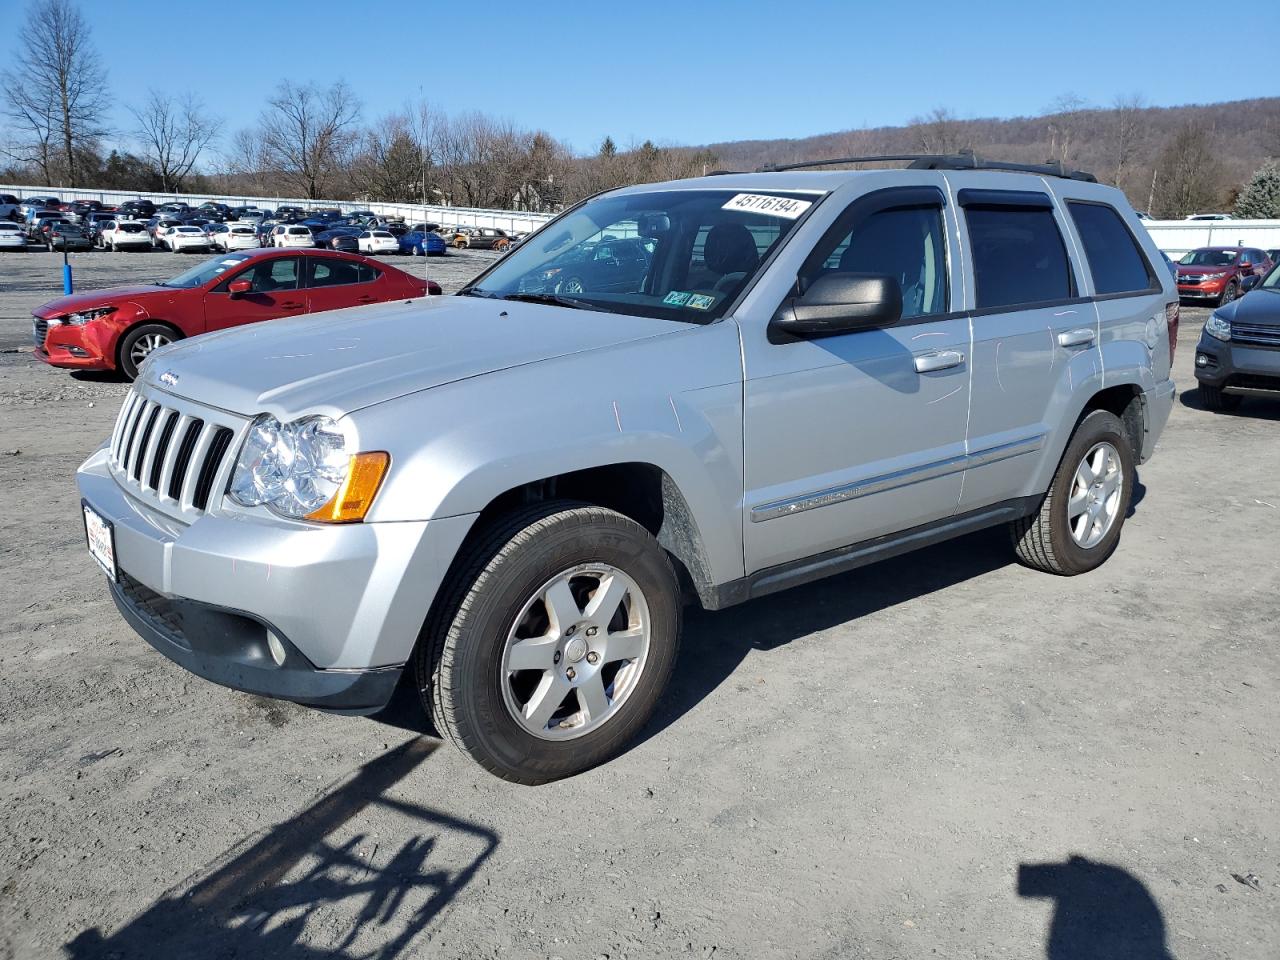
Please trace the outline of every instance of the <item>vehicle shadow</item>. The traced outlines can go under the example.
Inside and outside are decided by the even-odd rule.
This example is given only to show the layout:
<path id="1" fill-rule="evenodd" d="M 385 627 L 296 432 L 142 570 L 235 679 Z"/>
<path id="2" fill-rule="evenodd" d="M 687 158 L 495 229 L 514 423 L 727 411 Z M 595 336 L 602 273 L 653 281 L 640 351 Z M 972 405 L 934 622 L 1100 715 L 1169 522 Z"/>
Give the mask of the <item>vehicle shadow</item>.
<path id="1" fill-rule="evenodd" d="M 916 599 L 1004 567 L 1014 561 L 1007 531 L 1001 525 L 843 574 L 712 613 L 694 606 L 686 609 L 682 647 L 673 679 L 652 720 L 644 728 L 637 743 L 653 737 L 687 713 L 729 677 L 751 650 L 770 651 L 801 637 Z"/>
<path id="2" fill-rule="evenodd" d="M 118 371 L 96 371 L 74 370 L 70 373 L 73 379 L 83 382 L 116 384 L 128 382 Z"/>
<path id="3" fill-rule="evenodd" d="M 1053 900 L 1055 905 L 1045 950 L 1047 960 L 1173 960 L 1166 943 L 1165 920 L 1154 898 L 1141 881 L 1120 867 L 1073 855 L 1061 863 L 1020 864 L 1017 874 L 1017 892 L 1020 897 Z"/>
<path id="4" fill-rule="evenodd" d="M 344 960 L 356 957 L 386 960 L 402 956 L 420 932 L 468 885 L 499 844 L 499 835 L 489 829 L 420 805 L 387 797 L 386 793 L 427 759 L 440 743 L 418 737 L 369 761 L 344 783 L 289 820 L 245 840 L 200 875 L 173 888 L 137 917 L 107 936 L 95 928 L 83 932 L 63 948 L 69 960 L 175 957 L 194 960 L 230 957 L 268 957 L 283 960 Z M 344 828 L 366 810 L 375 815 L 390 813 L 403 825 L 382 855 L 372 837 Z"/>
<path id="5" fill-rule="evenodd" d="M 1189 409 L 1227 418 L 1233 417 L 1258 420 L 1280 421 L 1280 394 L 1274 399 L 1264 396 L 1246 395 L 1241 397 L 1242 402 L 1235 411 L 1208 411 L 1202 403 L 1197 387 L 1182 392 L 1179 396 L 1180 404 Z"/>

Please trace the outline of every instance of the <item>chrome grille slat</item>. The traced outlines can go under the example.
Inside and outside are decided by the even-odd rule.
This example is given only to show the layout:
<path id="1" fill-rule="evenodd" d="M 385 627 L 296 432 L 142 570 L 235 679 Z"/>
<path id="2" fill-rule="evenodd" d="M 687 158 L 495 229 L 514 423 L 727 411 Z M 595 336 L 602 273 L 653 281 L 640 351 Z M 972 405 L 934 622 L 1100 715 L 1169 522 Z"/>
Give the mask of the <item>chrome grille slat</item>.
<path id="1" fill-rule="evenodd" d="M 188 464 L 178 500 L 179 507 L 183 509 L 193 509 L 195 492 L 200 473 L 200 465 L 204 463 L 217 428 L 215 425 L 206 421 L 201 428 L 194 450 Z"/>
<path id="2" fill-rule="evenodd" d="M 185 433 L 192 419 L 189 415 L 179 413 L 163 459 L 158 482 L 155 486 L 156 493 L 162 500 L 173 499 L 168 492 L 172 480 L 174 468 Z"/>
<path id="3" fill-rule="evenodd" d="M 133 496 L 178 519 L 189 522 L 208 511 L 218 507 L 234 467 L 235 449 L 249 423 L 245 418 L 204 407 L 138 383 L 127 396 L 118 415 L 106 455 L 115 480 Z"/>
<path id="4" fill-rule="evenodd" d="M 1235 322 L 1231 324 L 1233 341 L 1268 346 L 1280 346 L 1280 327 Z"/>

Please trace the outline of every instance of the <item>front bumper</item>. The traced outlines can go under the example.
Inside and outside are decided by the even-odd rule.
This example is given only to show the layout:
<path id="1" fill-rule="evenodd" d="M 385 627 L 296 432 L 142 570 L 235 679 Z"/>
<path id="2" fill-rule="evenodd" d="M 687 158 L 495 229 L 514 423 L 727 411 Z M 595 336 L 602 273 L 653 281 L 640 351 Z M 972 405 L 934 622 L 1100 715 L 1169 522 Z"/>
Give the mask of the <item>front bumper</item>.
<path id="1" fill-rule="evenodd" d="M 1195 284 L 1188 284 L 1178 283 L 1177 288 L 1179 297 L 1185 299 L 1209 299 L 1216 300 L 1220 298 L 1227 287 L 1229 278 L 1225 278 L 1221 280 L 1204 282 Z"/>
<path id="2" fill-rule="evenodd" d="M 80 467 L 76 480 L 85 502 L 113 524 L 120 583 L 111 585 L 113 598 L 130 625 L 158 650 L 192 672 L 215 683 L 248 692 L 335 710 L 370 713 L 384 706 L 410 656 L 434 596 L 474 518 L 469 516 L 427 521 L 323 526 L 234 513 L 220 514 L 211 501 L 211 511 L 186 525 L 125 491 L 112 474 L 105 446 Z M 274 633 L 286 653 L 281 664 L 271 656 L 267 632 Z"/>
<path id="3" fill-rule="evenodd" d="M 1228 390 L 1269 390 L 1280 391 L 1280 349 L 1242 344 L 1234 341 L 1221 341 L 1202 332 L 1196 347 L 1194 367 L 1196 379 L 1207 386 Z"/>
<path id="4" fill-rule="evenodd" d="M 32 330 L 35 342 L 34 357 L 58 368 L 89 370 L 114 370 L 117 332 L 109 322 L 93 321 L 83 325 L 56 324 L 43 320 L 48 326 L 42 342 L 38 332 Z M 38 326 L 42 319 L 37 317 L 34 324 Z"/>

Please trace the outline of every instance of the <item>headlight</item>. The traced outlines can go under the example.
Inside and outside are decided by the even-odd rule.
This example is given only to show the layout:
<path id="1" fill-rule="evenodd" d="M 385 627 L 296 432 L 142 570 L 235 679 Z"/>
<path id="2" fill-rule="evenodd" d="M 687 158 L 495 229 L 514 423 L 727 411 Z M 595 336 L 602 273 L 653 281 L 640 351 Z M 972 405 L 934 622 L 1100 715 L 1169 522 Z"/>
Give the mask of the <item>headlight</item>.
<path id="1" fill-rule="evenodd" d="M 1204 329 L 1207 334 L 1222 341 L 1231 341 L 1231 324 L 1217 313 L 1213 312 L 1205 324 Z"/>
<path id="2" fill-rule="evenodd" d="M 119 308 L 115 306 L 104 307 L 81 311 L 65 315 L 57 319 L 60 323 L 68 325 L 83 325 L 113 313 Z"/>
<path id="3" fill-rule="evenodd" d="M 361 521 L 371 505 L 389 461 L 389 455 L 379 452 L 354 454 L 348 451 L 344 434 L 336 422 L 326 417 L 311 417 L 283 424 L 270 415 L 262 415 L 253 423 L 242 445 L 229 491 L 232 500 L 245 506 L 265 505 L 282 516 L 333 522 Z"/>

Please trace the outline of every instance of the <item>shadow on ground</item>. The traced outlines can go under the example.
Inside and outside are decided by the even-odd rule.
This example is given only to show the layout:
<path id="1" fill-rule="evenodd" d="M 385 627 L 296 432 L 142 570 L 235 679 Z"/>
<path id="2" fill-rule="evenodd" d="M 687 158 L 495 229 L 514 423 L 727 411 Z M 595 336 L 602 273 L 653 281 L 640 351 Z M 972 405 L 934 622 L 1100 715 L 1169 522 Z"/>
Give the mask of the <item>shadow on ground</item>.
<path id="1" fill-rule="evenodd" d="M 1194 387 L 1182 392 L 1179 397 L 1180 404 L 1189 409 L 1202 412 L 1210 416 L 1234 417 L 1267 421 L 1280 421 L 1280 393 L 1274 398 L 1266 396 L 1246 395 L 1242 396 L 1240 406 L 1233 411 L 1209 412 L 1200 398 L 1198 388 Z"/>
<path id="2" fill-rule="evenodd" d="M 1173 960 L 1167 948 L 1164 918 L 1155 900 L 1142 882 L 1122 868 L 1073 855 L 1062 863 L 1020 864 L 1017 876 L 1017 891 L 1020 897 L 1053 900 L 1054 908 L 1046 949 L 1046 960 Z"/>
<path id="3" fill-rule="evenodd" d="M 143 913 L 108 936 L 96 928 L 83 932 L 64 948 L 70 960 L 182 957 L 186 960 L 233 957 L 291 960 L 343 960 L 354 957 L 387 960 L 403 956 L 419 933 L 465 888 L 499 844 L 499 836 L 489 829 L 425 807 L 386 797 L 387 792 L 428 758 L 439 743 L 418 737 L 367 762 L 352 778 L 291 819 L 245 841 L 199 877 L 168 892 Z M 365 834 L 342 829 L 370 807 L 394 813 L 397 829 L 384 856 Z"/>

